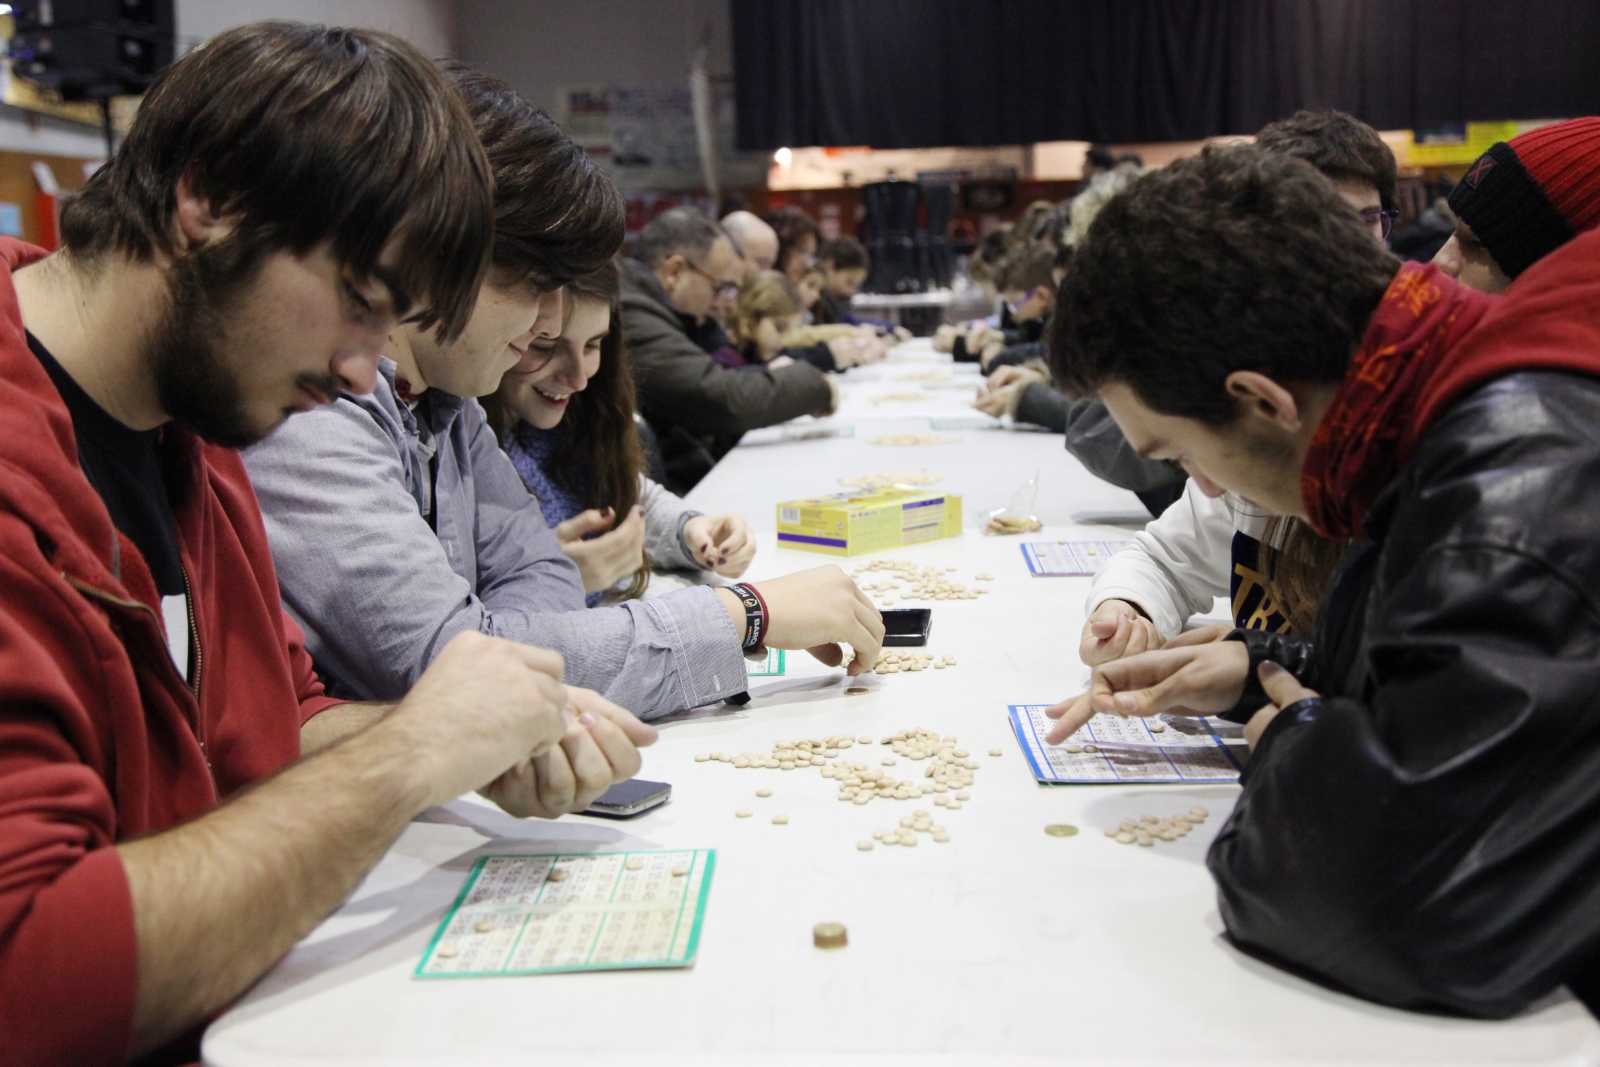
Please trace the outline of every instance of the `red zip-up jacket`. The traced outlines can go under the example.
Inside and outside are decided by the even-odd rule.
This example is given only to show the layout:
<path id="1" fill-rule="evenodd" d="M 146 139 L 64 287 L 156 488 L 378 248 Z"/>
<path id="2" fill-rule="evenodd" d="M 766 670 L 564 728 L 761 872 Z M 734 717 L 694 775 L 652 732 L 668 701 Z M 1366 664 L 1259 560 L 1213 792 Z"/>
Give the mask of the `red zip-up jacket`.
<path id="1" fill-rule="evenodd" d="M 45 255 L 19 241 L 0 239 L 0 1059 L 9 1065 L 123 1062 L 128 1056 L 137 984 L 134 915 L 116 843 L 169 828 L 211 810 L 231 794 L 297 759 L 301 724 L 329 705 L 297 627 L 284 615 L 261 515 L 238 456 L 169 426 L 162 443 L 170 469 L 183 472 L 174 505 L 193 622 L 193 687 L 179 674 L 167 649 L 152 573 L 130 540 L 120 535 L 79 466 L 69 411 L 27 343 L 10 272 Z"/>

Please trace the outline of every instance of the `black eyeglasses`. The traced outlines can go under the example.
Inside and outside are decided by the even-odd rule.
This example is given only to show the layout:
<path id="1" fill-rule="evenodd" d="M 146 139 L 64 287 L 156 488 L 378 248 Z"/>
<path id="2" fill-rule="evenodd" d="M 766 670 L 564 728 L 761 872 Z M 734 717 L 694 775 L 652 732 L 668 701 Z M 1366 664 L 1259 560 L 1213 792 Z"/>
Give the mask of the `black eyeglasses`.
<path id="1" fill-rule="evenodd" d="M 712 285 L 714 294 L 719 299 L 737 294 L 739 290 L 739 283 L 731 281 L 720 282 L 711 274 L 685 258 L 684 262 L 691 270 L 705 278 Z"/>
<path id="2" fill-rule="evenodd" d="M 1382 237 L 1387 240 L 1391 233 L 1395 222 L 1398 218 L 1399 212 L 1393 209 L 1386 209 L 1379 207 L 1368 207 L 1360 210 L 1359 214 L 1363 221 L 1369 226 L 1375 223 L 1380 224 Z"/>

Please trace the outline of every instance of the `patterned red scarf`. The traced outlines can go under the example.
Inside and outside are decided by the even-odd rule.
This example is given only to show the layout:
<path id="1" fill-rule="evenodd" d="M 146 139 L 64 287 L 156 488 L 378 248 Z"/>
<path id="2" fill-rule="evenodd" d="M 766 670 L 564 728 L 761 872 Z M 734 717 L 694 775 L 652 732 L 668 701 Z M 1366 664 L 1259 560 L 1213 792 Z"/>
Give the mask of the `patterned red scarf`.
<path id="1" fill-rule="evenodd" d="M 1456 399 L 1485 382 L 1519 370 L 1572 370 L 1600 377 L 1600 230 L 1593 230 L 1567 243 L 1523 273 L 1503 297 L 1491 297 L 1466 288 L 1432 267 L 1412 263 L 1401 268 L 1384 295 L 1339 390 L 1317 430 L 1301 471 L 1302 498 L 1313 526 L 1325 536 L 1344 540 L 1358 535 L 1371 504 L 1411 458 L 1424 432 Z"/>
<path id="2" fill-rule="evenodd" d="M 1313 527 L 1325 537 L 1344 541 L 1356 536 L 1371 504 L 1408 458 L 1418 435 L 1413 426 L 1420 395 L 1443 366 L 1460 340 L 1493 305 L 1496 299 L 1461 286 L 1432 266 L 1409 262 L 1401 268 L 1382 297 L 1337 394 L 1318 427 L 1304 461 L 1301 476 L 1302 499 Z"/>

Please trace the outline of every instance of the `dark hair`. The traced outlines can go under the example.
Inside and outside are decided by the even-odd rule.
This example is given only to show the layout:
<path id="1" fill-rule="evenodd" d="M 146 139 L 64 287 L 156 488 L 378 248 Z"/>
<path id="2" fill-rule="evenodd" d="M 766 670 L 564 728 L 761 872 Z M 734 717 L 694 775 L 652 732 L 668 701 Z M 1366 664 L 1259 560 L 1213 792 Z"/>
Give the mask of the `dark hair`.
<path id="1" fill-rule="evenodd" d="M 236 218 L 234 273 L 242 276 L 275 250 L 302 254 L 330 241 L 333 257 L 363 280 L 374 275 L 382 250 L 394 238 L 401 246 L 393 281 L 423 326 L 435 326 L 442 341 L 458 335 L 470 317 L 489 257 L 493 214 L 490 168 L 464 107 L 433 64 L 400 38 L 375 31 L 263 21 L 224 32 L 162 72 L 145 96 L 130 130 L 108 164 L 61 208 L 61 233 L 68 253 L 92 265 L 103 253 L 116 252 L 139 261 L 172 254 L 175 190 L 182 179 L 220 216 Z"/>
<path id="2" fill-rule="evenodd" d="M 1348 114 L 1337 110 L 1312 111 L 1301 110 L 1289 117 L 1270 123 L 1258 132 L 1254 143 L 1262 149 L 1303 159 L 1331 180 L 1355 180 L 1369 183 L 1377 190 L 1383 209 L 1394 209 L 1397 197 L 1397 165 L 1392 151 L 1371 126 Z"/>
<path id="3" fill-rule="evenodd" d="M 1055 282 L 1052 272 L 1056 264 L 1057 247 L 1051 244 L 1035 243 L 1018 249 L 1004 261 L 996 273 L 996 287 L 1001 290 L 1029 290 L 1042 286 L 1054 288 Z"/>
<path id="4" fill-rule="evenodd" d="M 1265 150 L 1296 156 L 1311 164 L 1331 180 L 1356 180 L 1373 185 L 1384 209 L 1393 209 L 1396 203 L 1397 168 L 1393 153 L 1371 126 L 1343 112 L 1302 110 L 1287 118 L 1270 124 L 1257 133 L 1256 144 Z M 1310 638 L 1322 598 L 1348 545 L 1323 538 L 1300 519 L 1280 516 L 1270 519 L 1262 536 L 1267 588 L 1293 630 Z"/>
<path id="5" fill-rule="evenodd" d="M 779 208 L 765 219 L 778 235 L 779 247 L 776 265 L 779 270 L 786 270 L 788 257 L 808 234 L 821 242 L 821 233 L 817 223 L 802 209 L 792 206 Z"/>
<path id="6" fill-rule="evenodd" d="M 820 248 L 818 254 L 819 261 L 830 263 L 834 270 L 866 269 L 868 265 L 867 251 L 861 242 L 851 237 L 846 236 L 833 239 L 824 243 Z"/>
<path id="7" fill-rule="evenodd" d="M 500 287 L 524 286 L 537 292 L 551 291 L 605 266 L 621 247 L 625 231 L 625 208 L 615 185 L 553 120 L 500 79 L 454 61 L 443 61 L 440 68 L 463 98 L 493 173 L 495 215 L 491 278 Z"/>
<path id="8" fill-rule="evenodd" d="M 1098 169 L 1110 169 L 1117 165 L 1118 158 L 1109 147 L 1103 144 L 1093 144 L 1086 150 L 1085 162 Z"/>
<path id="9" fill-rule="evenodd" d="M 651 268 L 657 267 L 671 255 L 680 254 L 691 260 L 703 259 L 717 239 L 729 239 L 720 226 L 700 212 L 687 207 L 676 207 L 660 213 L 644 227 L 639 236 L 636 251 L 638 258 Z"/>
<path id="10" fill-rule="evenodd" d="M 992 282 L 1009 246 L 1010 236 L 1014 228 L 1012 224 L 1006 223 L 998 226 L 980 239 L 967 263 L 967 275 L 974 281 L 988 281 Z"/>
<path id="11" fill-rule="evenodd" d="M 556 442 L 544 473 L 574 497 L 582 508 L 612 509 L 620 522 L 639 501 L 639 478 L 647 467 L 635 420 L 636 401 L 631 364 L 623 338 L 620 311 L 620 272 L 615 260 L 608 260 L 595 270 L 575 278 L 566 286 L 571 297 L 604 300 L 608 306 L 610 330 L 601 343 L 599 368 L 583 390 L 573 394 L 568 413 L 556 430 Z M 488 422 L 502 445 L 509 445 L 518 429 L 518 421 L 496 394 L 480 398 Z M 650 577 L 650 562 L 646 558 L 622 596 L 624 600 L 642 595 Z"/>
<path id="12" fill-rule="evenodd" d="M 1041 199 L 1030 202 L 1019 217 L 1015 226 L 1011 232 L 1011 241 L 1009 251 L 1013 254 L 1018 250 L 1048 234 L 1052 218 L 1057 212 L 1057 203 Z"/>
<path id="13" fill-rule="evenodd" d="M 1399 263 L 1371 240 L 1355 212 L 1307 162 L 1249 145 L 1205 148 L 1201 154 L 1146 174 L 1102 208 L 1061 285 L 1051 333 L 1051 367 L 1056 381 L 1069 391 L 1088 394 L 1113 381 L 1128 385 L 1145 405 L 1163 413 L 1224 425 L 1237 414 L 1223 382 L 1235 370 L 1255 370 L 1282 381 L 1335 382 L 1342 379 L 1351 355 Z"/>

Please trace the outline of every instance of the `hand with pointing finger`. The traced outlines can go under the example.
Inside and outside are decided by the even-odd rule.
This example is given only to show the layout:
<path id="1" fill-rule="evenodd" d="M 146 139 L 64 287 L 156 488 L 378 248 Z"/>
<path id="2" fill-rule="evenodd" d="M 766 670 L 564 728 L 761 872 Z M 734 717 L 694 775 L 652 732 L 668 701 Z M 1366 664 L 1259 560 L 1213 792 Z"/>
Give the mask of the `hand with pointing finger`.
<path id="1" fill-rule="evenodd" d="M 1153 651 L 1103 664 L 1095 669 L 1089 691 L 1046 710 L 1047 716 L 1058 721 L 1045 739 L 1052 744 L 1059 743 L 1086 723 L 1097 712 L 1127 715 L 1149 716 L 1167 712 L 1207 714 L 1231 709 L 1243 694 L 1249 667 L 1249 650 L 1241 641 L 1220 641 Z"/>

